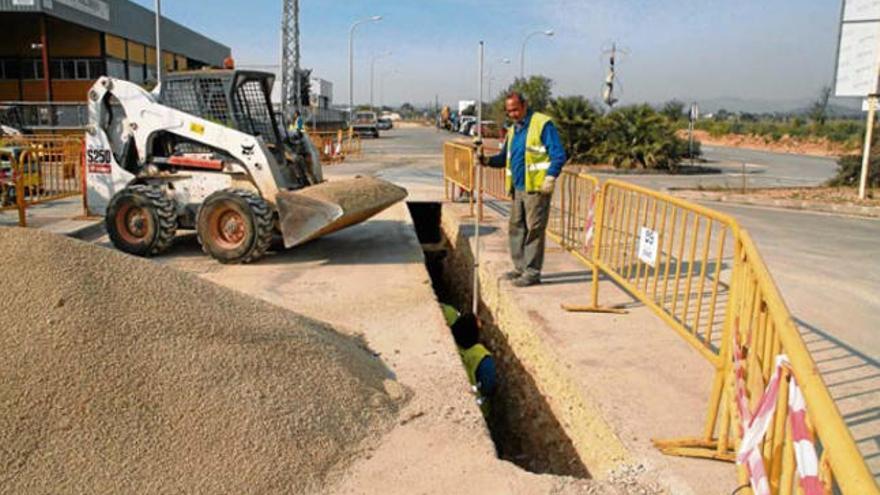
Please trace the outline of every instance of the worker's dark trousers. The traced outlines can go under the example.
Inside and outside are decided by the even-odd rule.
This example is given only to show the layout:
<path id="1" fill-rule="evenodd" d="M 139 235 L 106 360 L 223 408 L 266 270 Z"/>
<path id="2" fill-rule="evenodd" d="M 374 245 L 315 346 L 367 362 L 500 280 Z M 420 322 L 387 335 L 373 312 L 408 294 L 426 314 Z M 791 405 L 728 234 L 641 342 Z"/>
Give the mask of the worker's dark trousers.
<path id="1" fill-rule="evenodd" d="M 509 220 L 509 244 L 511 256 L 515 270 L 522 272 L 527 277 L 538 279 L 543 265 L 546 231 L 550 210 L 551 194 L 532 193 L 516 190 L 514 192 L 511 212 Z"/>

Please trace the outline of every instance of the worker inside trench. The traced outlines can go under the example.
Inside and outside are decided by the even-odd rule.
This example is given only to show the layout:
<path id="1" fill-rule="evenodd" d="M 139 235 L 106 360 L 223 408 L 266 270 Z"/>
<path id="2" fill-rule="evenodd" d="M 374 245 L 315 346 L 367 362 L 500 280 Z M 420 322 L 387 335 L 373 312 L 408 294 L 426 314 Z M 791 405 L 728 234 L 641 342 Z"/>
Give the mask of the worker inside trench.
<path id="1" fill-rule="evenodd" d="M 495 324 L 494 319 L 484 306 L 479 306 L 477 339 L 494 361 L 496 384 L 490 396 L 480 397 L 479 391 L 463 389 L 461 393 L 473 395 L 475 401 L 482 400 L 482 410 L 499 458 L 512 462 L 528 471 L 587 478 L 589 473 L 532 377 L 508 345 L 505 332 Z M 424 253 L 426 266 L 432 281 L 433 288 L 441 305 L 452 306 L 459 314 L 468 315 L 472 307 L 472 277 L 473 263 L 467 247 L 467 238 L 448 239 L 441 226 L 442 204 L 434 202 L 409 202 L 408 206 Z M 462 360 L 462 373 L 468 375 L 466 361 L 470 359 L 481 359 L 486 352 L 470 352 L 457 346 Z"/>

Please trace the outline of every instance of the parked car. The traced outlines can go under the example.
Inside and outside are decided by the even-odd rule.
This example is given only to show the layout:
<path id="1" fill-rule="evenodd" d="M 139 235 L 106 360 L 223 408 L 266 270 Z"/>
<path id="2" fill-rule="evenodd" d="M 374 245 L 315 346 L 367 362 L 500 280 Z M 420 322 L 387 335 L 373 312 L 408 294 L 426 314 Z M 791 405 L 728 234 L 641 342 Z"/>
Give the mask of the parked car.
<path id="1" fill-rule="evenodd" d="M 379 130 L 389 130 L 393 128 L 393 122 L 390 118 L 386 117 L 381 117 L 383 118 L 379 118 L 377 122 L 377 126 Z"/>
<path id="2" fill-rule="evenodd" d="M 485 138 L 502 138 L 502 129 L 496 122 L 488 120 L 484 120 L 482 123 L 482 136 Z M 476 136 L 478 132 L 477 126 L 472 124 L 469 134 L 472 136 Z"/>
<path id="3" fill-rule="evenodd" d="M 354 131 L 360 135 L 370 135 L 376 138 L 379 138 L 379 133 L 378 120 L 375 112 L 367 111 L 360 111 L 355 113 L 354 119 L 352 125 Z"/>
<path id="4" fill-rule="evenodd" d="M 472 116 L 461 116 L 458 127 L 457 131 L 461 134 L 468 135 L 471 127 L 476 121 L 476 117 Z"/>

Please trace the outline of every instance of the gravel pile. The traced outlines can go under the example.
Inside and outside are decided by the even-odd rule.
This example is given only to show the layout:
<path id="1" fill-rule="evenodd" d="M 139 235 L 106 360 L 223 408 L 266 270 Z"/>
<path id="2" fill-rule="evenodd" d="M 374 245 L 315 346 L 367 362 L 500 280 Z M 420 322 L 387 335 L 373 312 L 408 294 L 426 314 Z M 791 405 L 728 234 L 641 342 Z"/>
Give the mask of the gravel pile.
<path id="1" fill-rule="evenodd" d="M 0 271 L 4 278 L 0 334 L 0 493 L 305 493 L 321 487 L 366 445 L 363 440 L 377 436 L 392 426 L 402 393 L 385 368 L 359 340 L 340 335 L 328 326 L 172 269 L 89 244 L 33 230 L 0 227 Z"/>

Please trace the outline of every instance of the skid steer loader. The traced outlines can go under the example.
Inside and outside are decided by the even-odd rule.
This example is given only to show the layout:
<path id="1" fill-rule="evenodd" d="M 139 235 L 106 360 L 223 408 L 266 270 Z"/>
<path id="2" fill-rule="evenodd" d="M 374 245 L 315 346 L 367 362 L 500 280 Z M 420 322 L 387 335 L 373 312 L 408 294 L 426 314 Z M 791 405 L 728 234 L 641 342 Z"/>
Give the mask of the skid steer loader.
<path id="1" fill-rule="evenodd" d="M 364 220 L 406 197 L 405 190 L 387 182 L 367 177 L 325 182 L 317 153 L 305 134 L 287 131 L 273 111 L 269 97 L 275 76 L 266 72 L 231 70 L 208 70 L 168 74 L 160 87 L 150 93 L 134 83 L 107 77 L 99 78 L 88 93 L 89 115 L 85 152 L 87 206 L 92 214 L 103 215 L 110 240 L 120 250 L 143 257 L 159 254 L 169 246 L 178 229 L 194 229 L 204 252 L 223 263 L 248 263 L 261 257 L 267 250 L 275 233 L 279 232 L 287 249 Z"/>

